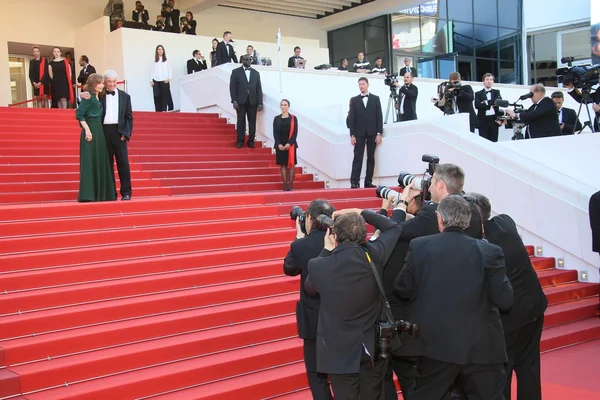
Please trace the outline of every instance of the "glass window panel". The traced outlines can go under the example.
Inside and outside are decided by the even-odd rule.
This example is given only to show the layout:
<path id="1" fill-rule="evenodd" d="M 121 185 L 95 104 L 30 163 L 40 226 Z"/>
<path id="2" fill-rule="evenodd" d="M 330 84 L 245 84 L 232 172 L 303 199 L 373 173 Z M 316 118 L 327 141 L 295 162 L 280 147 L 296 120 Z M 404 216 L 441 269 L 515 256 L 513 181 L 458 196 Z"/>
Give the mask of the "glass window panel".
<path id="1" fill-rule="evenodd" d="M 421 33 L 419 15 L 396 14 L 392 16 L 392 47 L 394 51 L 411 52 L 421 52 Z"/>
<path id="2" fill-rule="evenodd" d="M 357 60 L 357 53 L 364 50 L 363 24 L 356 24 L 330 32 L 328 45 L 331 53 L 332 61 L 337 62 L 343 58 L 348 58 L 350 65 Z"/>
<path id="3" fill-rule="evenodd" d="M 452 22 L 453 35 L 452 38 L 452 45 L 450 50 L 448 53 L 454 52 L 458 52 L 462 54 L 472 53 L 474 46 L 475 46 L 473 30 L 473 24 L 464 23 L 458 22 Z"/>
<path id="4" fill-rule="evenodd" d="M 456 71 L 456 61 L 454 55 L 449 57 L 442 57 L 438 59 L 438 63 L 439 79 L 447 79 L 450 73 Z"/>
<path id="5" fill-rule="evenodd" d="M 567 57 L 573 57 L 577 60 L 589 59 L 591 57 L 589 36 L 590 36 L 590 32 L 589 28 L 584 28 L 581 30 L 560 34 L 560 40 L 562 47 L 562 52 L 558 58 Z"/>
<path id="6" fill-rule="evenodd" d="M 519 36 L 514 36 L 510 37 L 500 40 L 500 58 L 502 59 L 509 60 L 513 61 L 519 58 L 517 53 L 518 51 L 518 44 Z"/>
<path id="7" fill-rule="evenodd" d="M 432 59 L 419 59 L 417 69 L 418 67 L 418 76 L 422 78 L 436 78 L 435 69 L 435 61 Z"/>
<path id="8" fill-rule="evenodd" d="M 448 0 L 448 19 L 451 20 L 473 23 L 473 9 L 472 0 Z M 479 1 L 481 0 L 474 0 Z"/>
<path id="9" fill-rule="evenodd" d="M 421 28 L 422 50 L 423 53 L 437 54 L 446 54 L 452 52 L 451 47 L 449 45 L 449 39 L 452 31 L 449 21 L 432 18 L 423 18 L 421 20 Z"/>
<path id="10" fill-rule="evenodd" d="M 515 28 L 515 29 L 520 27 L 521 5 L 521 0 L 499 0 L 499 7 L 500 10 L 499 15 L 499 25 L 503 27 L 511 28 Z"/>
<path id="11" fill-rule="evenodd" d="M 481 24 L 493 26 L 498 26 L 497 0 L 476 0 L 473 2 L 474 10 L 474 23 Z"/>
<path id="12" fill-rule="evenodd" d="M 498 41 L 494 41 L 490 43 L 485 45 L 479 46 L 476 49 L 476 56 L 478 57 L 489 58 L 498 58 Z"/>
<path id="13" fill-rule="evenodd" d="M 476 72 L 475 81 L 482 81 L 483 75 L 487 73 L 492 73 L 498 80 L 498 61 L 496 60 L 485 59 L 477 58 L 475 63 L 476 65 Z"/>
<path id="14" fill-rule="evenodd" d="M 472 81 L 474 78 L 473 64 L 472 59 L 458 59 L 457 64 L 457 69 L 461 76 L 461 80 L 466 81 Z"/>
<path id="15" fill-rule="evenodd" d="M 368 56 L 369 56 L 373 53 L 385 50 L 387 46 L 386 45 L 386 29 L 378 26 L 365 25 L 364 31 L 365 39 L 365 47 L 364 49 Z"/>
<path id="16" fill-rule="evenodd" d="M 518 34 L 520 35 L 520 31 L 513 29 L 499 28 L 499 30 L 498 37 L 501 38 Z"/>
<path id="17" fill-rule="evenodd" d="M 429 3 L 433 3 L 436 2 L 437 4 L 438 14 L 437 14 L 440 19 L 448 19 L 447 4 L 447 0 L 436 0 Z"/>
<path id="18" fill-rule="evenodd" d="M 496 41 L 498 37 L 498 31 L 497 27 L 493 27 L 474 24 L 474 39 L 477 46 L 489 44 Z"/>
<path id="19" fill-rule="evenodd" d="M 518 83 L 520 79 L 519 79 L 517 66 L 515 61 L 500 61 L 500 73 L 498 77 L 497 75 L 497 80 L 501 83 Z"/>

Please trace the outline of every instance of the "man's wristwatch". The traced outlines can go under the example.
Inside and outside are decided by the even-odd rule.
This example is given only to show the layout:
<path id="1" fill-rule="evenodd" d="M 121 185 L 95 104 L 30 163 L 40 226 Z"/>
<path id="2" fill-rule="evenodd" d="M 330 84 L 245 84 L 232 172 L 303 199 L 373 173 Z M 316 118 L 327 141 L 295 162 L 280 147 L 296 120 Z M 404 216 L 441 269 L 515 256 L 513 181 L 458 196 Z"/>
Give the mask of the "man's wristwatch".
<path id="1" fill-rule="evenodd" d="M 399 204 L 403 204 L 408 207 L 408 203 L 409 204 L 406 200 L 402 199 L 401 198 L 398 202 Z"/>

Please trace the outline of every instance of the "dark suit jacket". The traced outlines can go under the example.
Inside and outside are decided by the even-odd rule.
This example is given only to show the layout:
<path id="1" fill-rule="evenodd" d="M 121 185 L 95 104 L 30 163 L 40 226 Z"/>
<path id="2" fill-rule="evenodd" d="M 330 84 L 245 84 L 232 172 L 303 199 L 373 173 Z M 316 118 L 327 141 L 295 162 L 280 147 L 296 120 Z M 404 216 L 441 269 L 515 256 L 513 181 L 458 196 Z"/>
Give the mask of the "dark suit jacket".
<path id="1" fill-rule="evenodd" d="M 198 60 L 198 62 L 193 58 L 187 61 L 187 73 L 190 74 L 197 72 L 199 72 L 208 68 L 205 60 L 203 61 Z"/>
<path id="2" fill-rule="evenodd" d="M 531 323 L 543 315 L 547 307 L 548 302 L 542 289 L 536 273 L 531 263 L 530 258 L 517 230 L 515 222 L 508 215 L 500 214 L 483 223 L 488 242 L 500 247 L 503 251 L 505 259 L 506 273 L 513 287 L 515 307 L 507 314 L 501 315 L 505 332 L 517 330 Z"/>
<path id="3" fill-rule="evenodd" d="M 458 90 L 456 97 L 456 102 L 459 113 L 468 113 L 470 122 L 470 129 L 473 133 L 477 125 L 477 118 L 473 107 L 474 97 L 474 93 L 472 87 L 469 85 L 462 85 Z"/>
<path id="4" fill-rule="evenodd" d="M 122 135 L 125 136 L 127 141 L 129 141 L 131 137 L 133 129 L 133 119 L 131 101 L 130 95 L 125 92 L 121 90 L 117 90 L 119 98 L 118 132 Z M 103 108 L 102 120 L 103 122 L 106 114 L 106 98 L 108 95 L 103 96 L 101 101 Z"/>
<path id="5" fill-rule="evenodd" d="M 303 60 L 305 58 L 298 56 L 299 57 L 293 56 L 288 59 L 288 67 L 291 68 L 295 68 L 295 60 L 297 59 L 301 59 Z"/>
<path id="6" fill-rule="evenodd" d="M 283 269 L 285 274 L 289 276 L 294 276 L 301 275 L 300 284 L 300 300 L 296 306 L 296 315 L 299 337 L 303 339 L 315 340 L 316 336 L 320 305 L 320 297 L 317 293 L 315 296 L 309 296 L 304 289 L 304 284 L 308 275 L 308 265 L 310 260 L 319 256 L 323 249 L 324 245 L 325 230 L 312 229 L 309 235 L 302 239 L 298 239 L 291 243 L 290 249 L 284 261 Z"/>
<path id="7" fill-rule="evenodd" d="M 456 228 L 447 228 L 443 233 L 416 239 L 411 242 L 405 265 L 395 281 L 395 295 L 403 299 L 409 299 L 411 303 L 411 321 L 420 325 L 420 335 L 415 344 L 400 349 L 405 356 L 421 356 L 448 363 L 460 365 L 505 363 L 507 359 L 503 329 L 498 309 L 509 310 L 513 304 L 513 291 L 506 274 L 502 250 L 497 246 L 469 237 Z"/>
<path id="8" fill-rule="evenodd" d="M 238 59 L 235 53 L 233 46 L 230 44 L 226 44 L 222 41 L 218 43 L 216 51 L 216 58 L 217 62 L 216 65 L 220 65 L 228 63 L 232 61 L 237 64 L 238 63 Z M 227 46 L 229 49 L 229 55 L 227 52 Z"/>
<path id="9" fill-rule="evenodd" d="M 91 65 L 88 64 L 87 68 L 81 70 L 77 79 L 77 82 L 83 85 L 87 82 L 88 77 L 92 74 L 96 72 L 95 68 Z"/>
<path id="10" fill-rule="evenodd" d="M 371 211 L 363 211 L 362 215 L 368 223 L 373 225 L 382 232 L 377 240 L 368 242 L 361 247 L 354 243 L 344 243 L 339 245 L 331 252 L 323 250 L 320 257 L 311 260 L 308 267 L 309 273 L 305 286 L 308 292 L 315 290 L 321 295 L 321 304 L 317 332 L 317 370 L 324 373 L 337 374 L 350 374 L 359 373 L 363 344 L 370 356 L 375 357 L 375 324 L 380 318 L 383 304 L 381 295 L 365 253 L 367 250 L 380 273 L 395 246 L 401 229 L 395 222 Z"/>
<path id="11" fill-rule="evenodd" d="M 474 102 L 477 109 L 477 116 L 480 121 L 487 119 L 486 112 L 491 109 L 494 105 L 495 100 L 502 99 L 501 95 L 499 90 L 495 89 L 491 89 L 491 99 L 489 102 L 487 99 L 486 92 L 485 88 L 475 93 L 475 98 Z M 501 116 L 503 114 L 498 109 L 498 107 L 494 107 L 496 117 L 497 116 Z"/>
<path id="12" fill-rule="evenodd" d="M 143 24 L 147 24 L 149 20 L 149 16 L 148 11 L 144 9 L 145 10 L 141 11 L 142 21 Z M 140 22 L 138 20 L 140 12 L 136 11 L 138 10 L 133 10 L 132 15 L 132 21 L 136 22 Z"/>
<path id="13" fill-rule="evenodd" d="M 401 76 L 403 77 L 407 71 L 407 69 L 408 68 L 404 67 L 400 69 L 399 76 Z M 413 67 L 411 67 L 411 72 L 413 77 L 417 77 L 418 76 L 417 69 Z"/>
<path id="14" fill-rule="evenodd" d="M 162 11 L 161 14 L 165 19 L 165 28 L 164 30 L 169 32 L 180 33 L 179 26 L 180 11 L 176 9 L 172 9 L 170 13 L 165 12 L 167 11 Z M 171 21 L 172 25 L 167 25 L 170 23 Z M 169 20 L 170 17 L 170 21 Z"/>
<path id="15" fill-rule="evenodd" d="M 575 89 L 567 93 L 576 101 L 580 104 L 583 100 L 583 97 L 579 89 Z M 597 89 L 592 95 L 592 99 L 593 103 L 600 104 L 600 90 Z M 600 113 L 596 113 L 596 115 L 594 121 L 595 131 L 600 131 Z"/>
<path id="16" fill-rule="evenodd" d="M 263 105 L 263 100 L 262 87 L 259 72 L 251 68 L 250 71 L 250 81 L 248 82 L 244 69 L 244 67 L 240 67 L 233 70 L 230 79 L 230 94 L 232 103 L 237 101 L 238 104 L 244 104 L 248 103 L 252 105 Z"/>
<path id="17" fill-rule="evenodd" d="M 589 214 L 590 222 L 592 233 L 592 250 L 600 254 L 600 190 L 591 196 L 589 203 Z"/>
<path id="18" fill-rule="evenodd" d="M 582 129 L 582 125 L 578 118 L 577 119 L 577 114 L 574 110 L 569 108 L 563 107 L 562 110 L 562 122 L 564 125 L 563 129 L 561 130 L 563 135 L 574 134 L 574 132 L 578 132 Z M 561 122 L 559 119 L 559 123 Z"/>
<path id="19" fill-rule="evenodd" d="M 398 90 L 404 95 L 404 113 L 402 116 L 402 121 L 408 121 L 417 119 L 416 108 L 416 103 L 418 95 L 418 89 L 413 83 L 409 86 L 403 85 Z M 402 99 L 400 99 L 398 104 L 400 106 Z"/>
<path id="20" fill-rule="evenodd" d="M 369 97 L 366 108 L 364 105 L 361 95 L 351 98 L 349 113 L 347 119 L 347 124 L 350 130 L 350 136 L 362 137 L 365 136 L 374 136 L 378 133 L 383 133 L 383 118 L 381 105 L 379 97 L 373 94 L 369 93 Z"/>
<path id="21" fill-rule="evenodd" d="M 538 138 L 556 136 L 561 136 L 562 134 L 560 128 L 556 107 L 553 101 L 549 97 L 545 97 L 538 102 L 539 103 L 533 105 L 527 110 L 519 114 L 519 120 L 527 124 L 528 124 L 528 131 L 531 138 Z"/>

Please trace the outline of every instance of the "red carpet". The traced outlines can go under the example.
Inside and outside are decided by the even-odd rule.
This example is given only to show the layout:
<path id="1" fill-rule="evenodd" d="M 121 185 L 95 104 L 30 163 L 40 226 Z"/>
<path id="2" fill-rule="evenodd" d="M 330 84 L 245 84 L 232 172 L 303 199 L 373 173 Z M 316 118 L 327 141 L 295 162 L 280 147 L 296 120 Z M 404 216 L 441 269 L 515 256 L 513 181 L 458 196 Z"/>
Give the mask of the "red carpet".
<path id="1" fill-rule="evenodd" d="M 79 132 L 71 110 L 0 110 L 0 188 L 0 267 L 0 367 L 0 397 L 22 394 L 21 399 L 222 399 L 309 398 L 302 360 L 301 341 L 297 339 L 294 313 L 299 280 L 282 276 L 282 261 L 296 232 L 288 213 L 293 204 L 304 206 L 315 197 L 329 198 L 336 207 L 376 208 L 381 204 L 372 190 L 327 190 L 310 175 L 299 174 L 294 192 L 282 192 L 271 149 L 236 149 L 234 128 L 215 115 L 135 113 L 135 134 L 131 146 L 134 187 L 133 201 L 79 204 L 72 201 L 77 196 Z M 600 320 L 596 316 L 600 285 L 578 283 L 576 272 L 555 269 L 555 260 L 548 258 L 532 259 L 550 301 L 542 345 L 545 351 L 600 338 Z M 545 397 L 571 383 L 546 376 L 559 361 L 550 358 L 544 365 Z M 577 390 L 594 392 L 575 381 Z M 543 359 L 563 353 L 569 349 L 546 354 Z M 571 369 L 584 364 L 575 360 Z"/>

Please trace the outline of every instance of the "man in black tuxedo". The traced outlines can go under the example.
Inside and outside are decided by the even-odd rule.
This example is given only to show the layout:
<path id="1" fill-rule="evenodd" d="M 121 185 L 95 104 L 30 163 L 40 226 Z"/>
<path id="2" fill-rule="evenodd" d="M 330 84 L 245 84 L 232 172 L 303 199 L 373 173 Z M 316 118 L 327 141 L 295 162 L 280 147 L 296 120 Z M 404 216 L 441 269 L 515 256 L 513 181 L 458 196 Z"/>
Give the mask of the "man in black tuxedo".
<path id="1" fill-rule="evenodd" d="M 283 269 L 285 274 L 289 276 L 301 275 L 300 284 L 300 299 L 296 307 L 296 315 L 299 337 L 304 340 L 304 359 L 309 386 L 314 400 L 332 400 L 330 386 L 326 374 L 317 372 L 317 362 L 316 337 L 320 306 L 320 295 L 309 296 L 304 289 L 304 285 L 308 272 L 308 264 L 311 259 L 318 257 L 323 249 L 326 231 L 317 221 L 318 215 L 326 215 L 331 217 L 334 209 L 326 200 L 318 199 L 311 202 L 307 208 L 305 216 L 306 236 L 301 230 L 299 220 L 296 221 L 296 240 L 291 244 L 290 249 L 285 259 Z"/>
<path id="2" fill-rule="evenodd" d="M 558 112 L 558 117 L 561 131 L 563 135 L 568 135 L 581 131 L 582 125 L 577 116 L 575 110 L 569 108 L 563 107 L 564 101 L 564 96 L 561 91 L 557 91 L 551 94 L 551 98 L 555 104 L 556 108 Z"/>
<path id="3" fill-rule="evenodd" d="M 455 99 L 454 103 L 454 113 L 469 113 L 470 131 L 474 132 L 477 127 L 477 118 L 473 107 L 474 95 L 474 91 L 470 85 L 462 85 L 460 72 L 451 72 L 449 76 L 449 81 L 459 87 L 447 89 L 453 94 Z"/>
<path id="4" fill-rule="evenodd" d="M 249 129 L 248 147 L 253 148 L 255 139 L 257 111 L 261 111 L 263 107 L 263 98 L 261 81 L 259 72 L 251 68 L 251 57 L 245 55 L 241 57 L 242 61 L 242 67 L 233 69 L 230 80 L 230 90 L 231 100 L 234 108 L 237 112 L 237 148 L 243 147 L 246 125 L 246 116 L 248 117 Z"/>
<path id="5" fill-rule="evenodd" d="M 458 378 L 466 398 L 471 399 L 502 400 L 505 380 L 504 364 L 507 360 L 503 331 L 499 311 L 509 310 L 513 304 L 513 290 L 507 277 L 502 250 L 497 246 L 467 236 L 464 231 L 470 225 L 471 207 L 461 195 L 450 195 L 441 201 L 437 210 L 438 227 L 441 233 L 416 239 L 411 241 L 405 265 L 395 281 L 395 295 L 410 302 L 411 321 L 420 325 L 420 336 L 417 340 L 418 345 L 410 347 L 408 355 L 418 357 L 416 390 L 409 396 L 411 400 L 443 399 L 453 382 Z"/>
<path id="6" fill-rule="evenodd" d="M 528 110 L 521 112 L 517 115 L 512 109 L 504 109 L 505 114 L 515 119 L 528 125 L 528 136 L 531 138 L 539 138 L 555 136 L 562 136 L 556 107 L 551 99 L 545 96 L 545 87 L 541 84 L 535 84 L 530 87 L 531 99 L 533 104 Z"/>
<path id="7" fill-rule="evenodd" d="M 465 196 L 472 198 L 480 209 L 484 220 L 484 226 L 485 236 L 489 243 L 499 246 L 503 251 L 505 259 L 506 273 L 512 285 L 516 307 L 506 314 L 501 314 L 508 358 L 506 370 L 505 400 L 511 400 L 511 388 L 513 369 L 517 375 L 517 399 L 541 400 L 540 361 L 540 343 L 544 320 L 544 315 L 548 302 L 532 264 L 528 253 L 517 230 L 516 224 L 511 217 L 505 214 L 498 215 L 490 219 L 491 209 L 491 204 L 488 198 L 478 193 L 470 193 Z"/>
<path id="8" fill-rule="evenodd" d="M 591 196 L 589 203 L 589 214 L 590 222 L 592 233 L 592 250 L 600 254 L 600 190 Z"/>
<path id="9" fill-rule="evenodd" d="M 193 74 L 193 73 L 202 71 L 207 69 L 207 64 L 205 59 L 199 50 L 193 50 L 193 58 L 187 61 L 187 70 L 188 74 Z"/>
<path id="10" fill-rule="evenodd" d="M 288 60 L 288 68 L 296 68 L 296 61 L 299 60 L 304 60 L 304 58 L 300 56 L 301 52 L 301 48 L 298 46 L 297 45 L 294 49 L 294 56 L 290 57 Z"/>
<path id="11" fill-rule="evenodd" d="M 588 100 L 591 101 L 592 108 L 595 113 L 595 118 L 593 122 L 593 132 L 600 132 L 600 89 L 598 85 L 594 91 L 589 95 L 592 97 Z M 583 97 L 582 93 L 578 88 L 574 88 L 572 84 L 565 84 L 565 87 L 568 88 L 568 93 L 573 99 L 579 103 L 583 102 Z"/>
<path id="12" fill-rule="evenodd" d="M 498 117 L 503 114 L 494 105 L 496 100 L 502 99 L 499 90 L 492 88 L 495 79 L 492 73 L 485 73 L 483 79 L 484 89 L 475 93 L 475 106 L 477 109 L 478 127 L 480 136 L 493 142 L 497 142 L 498 140 L 499 123 Z"/>
<path id="13" fill-rule="evenodd" d="M 407 58 L 404 59 L 404 62 L 405 66 L 404 67 L 400 69 L 399 74 L 401 76 L 405 76 L 406 72 L 410 72 L 414 78 L 418 76 L 417 69 L 413 67 L 411 67 L 411 59 L 407 57 Z"/>
<path id="14" fill-rule="evenodd" d="M 89 59 L 86 55 L 82 55 L 79 60 L 79 64 L 82 68 L 77 79 L 77 81 L 82 87 L 87 81 L 88 77 L 92 74 L 96 73 L 96 72 L 95 68 L 91 65 L 89 63 Z"/>
<path id="15" fill-rule="evenodd" d="M 356 400 L 362 399 L 377 400 L 383 398 L 383 380 L 388 363 L 386 359 L 378 357 L 375 345 L 376 337 L 375 326 L 381 315 L 383 308 L 383 299 L 375 279 L 374 273 L 369 263 L 369 257 L 380 274 L 392 252 L 401 230 L 398 224 L 383 216 L 368 210 L 352 209 L 334 213 L 334 223 L 332 234 L 328 231 L 325 237 L 324 249 L 319 257 L 311 260 L 308 267 L 309 274 L 305 283 L 305 290 L 310 294 L 320 293 L 321 301 L 317 332 L 317 370 L 329 375 L 335 399 Z M 366 222 L 382 232 L 376 240 L 366 242 Z"/>
<path id="16" fill-rule="evenodd" d="M 398 122 L 414 120 L 417 120 L 416 108 L 416 104 L 418 96 L 418 88 L 413 83 L 414 79 L 411 72 L 406 72 L 403 76 L 404 86 L 397 82 L 393 85 L 398 87 L 402 97 L 399 102 L 398 109 Z"/>
<path id="17" fill-rule="evenodd" d="M 360 91 L 360 95 L 352 98 L 350 102 L 350 107 L 347 122 L 350 131 L 351 143 L 354 147 L 354 156 L 351 175 L 351 188 L 358 188 L 359 184 L 363 161 L 365 144 L 367 149 L 367 162 L 366 173 L 364 184 L 364 188 L 374 188 L 372 181 L 375 163 L 375 150 L 377 145 L 381 144 L 383 128 L 383 115 L 380 100 L 378 96 L 369 93 L 369 83 L 367 78 L 361 77 L 358 82 Z"/>
<path id="18" fill-rule="evenodd" d="M 172 22 L 173 24 L 171 28 L 171 32 L 176 33 L 180 33 L 179 26 L 180 14 L 180 10 L 176 9 L 175 6 L 175 0 L 169 0 L 168 5 L 169 3 L 170 17 L 172 18 Z"/>
<path id="19" fill-rule="evenodd" d="M 229 30 L 223 33 L 223 41 L 218 43 L 216 51 L 217 64 L 215 65 L 220 65 L 233 62 L 237 64 L 238 60 L 233 47 L 230 43 L 231 42 L 232 34 Z"/>
<path id="20" fill-rule="evenodd" d="M 146 11 L 144 6 L 143 6 L 141 1 L 136 1 L 135 6 L 136 4 L 136 6 L 132 13 L 132 21 L 144 24 L 144 25 L 148 24 L 149 19 L 149 15 L 147 9 Z"/>

